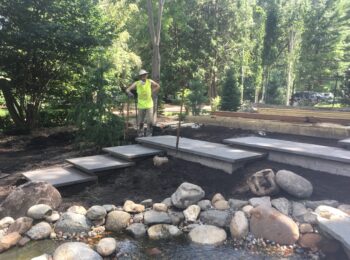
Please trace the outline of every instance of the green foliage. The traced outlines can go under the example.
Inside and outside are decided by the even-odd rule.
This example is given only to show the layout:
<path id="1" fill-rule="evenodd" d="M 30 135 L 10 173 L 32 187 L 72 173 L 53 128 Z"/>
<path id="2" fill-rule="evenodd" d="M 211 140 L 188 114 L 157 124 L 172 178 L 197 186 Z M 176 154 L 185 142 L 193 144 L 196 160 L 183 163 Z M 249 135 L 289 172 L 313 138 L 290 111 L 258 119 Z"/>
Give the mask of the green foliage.
<path id="1" fill-rule="evenodd" d="M 229 69 L 226 74 L 226 79 L 222 87 L 221 104 L 221 110 L 226 111 L 237 111 L 240 106 L 240 94 L 237 80 L 235 77 L 234 71 L 231 69 Z"/>
<path id="2" fill-rule="evenodd" d="M 204 91 L 202 82 L 198 80 L 194 80 L 189 83 L 189 90 L 187 95 L 185 95 L 185 102 L 186 106 L 190 108 L 193 115 L 199 115 L 201 112 L 201 105 L 203 105 L 203 103 L 207 102 L 207 98 Z"/>
<path id="3" fill-rule="evenodd" d="M 211 103 L 211 112 L 216 112 L 218 110 L 221 103 L 221 98 L 220 96 L 216 96 L 218 97 L 212 98 Z"/>
<path id="4" fill-rule="evenodd" d="M 68 124 L 68 118 L 70 111 L 67 109 L 53 109 L 45 108 L 39 112 L 39 118 L 40 126 L 45 127 L 52 127 L 63 126 Z"/>

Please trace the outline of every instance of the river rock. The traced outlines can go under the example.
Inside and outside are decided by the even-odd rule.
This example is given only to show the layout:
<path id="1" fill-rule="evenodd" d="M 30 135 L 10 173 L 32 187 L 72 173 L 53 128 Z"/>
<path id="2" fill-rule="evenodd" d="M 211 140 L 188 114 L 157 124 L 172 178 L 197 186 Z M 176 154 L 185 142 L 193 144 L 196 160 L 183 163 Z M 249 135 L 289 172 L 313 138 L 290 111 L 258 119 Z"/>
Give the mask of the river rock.
<path id="1" fill-rule="evenodd" d="M 53 211 L 51 215 L 46 217 L 45 216 L 45 221 L 51 223 L 53 223 L 59 220 L 60 216 L 59 212 L 57 211 Z"/>
<path id="2" fill-rule="evenodd" d="M 244 238 L 247 236 L 249 229 L 249 225 L 248 220 L 243 211 L 237 211 L 234 215 L 232 219 L 230 224 L 230 228 L 231 236 L 234 238 L 239 239 Z"/>
<path id="3" fill-rule="evenodd" d="M 67 212 L 75 213 L 77 214 L 86 215 L 87 211 L 85 208 L 86 207 L 80 206 L 75 205 L 70 207 L 67 210 Z"/>
<path id="4" fill-rule="evenodd" d="M 270 240 L 280 244 L 294 244 L 299 238 L 299 229 L 296 223 L 292 219 L 273 208 L 272 207 L 258 206 L 251 211 L 250 230 L 254 236 L 258 238 L 262 238 Z"/>
<path id="5" fill-rule="evenodd" d="M 26 236 L 24 237 L 23 237 L 18 241 L 17 246 L 23 247 L 24 246 L 32 240 L 28 237 Z"/>
<path id="6" fill-rule="evenodd" d="M 107 204 L 103 205 L 103 206 L 107 213 L 111 212 L 112 211 L 117 209 L 117 207 L 115 205 L 111 204 Z"/>
<path id="7" fill-rule="evenodd" d="M 319 234 L 313 233 L 310 233 L 302 235 L 298 242 L 300 246 L 304 248 L 308 248 L 313 250 L 317 250 L 319 249 L 319 245 L 322 239 L 322 236 Z"/>
<path id="8" fill-rule="evenodd" d="M 49 205 L 43 204 L 38 204 L 29 208 L 27 212 L 27 216 L 32 218 L 36 220 L 40 220 L 45 218 L 46 217 L 51 215 L 52 213 L 52 209 Z"/>
<path id="9" fill-rule="evenodd" d="M 16 220 L 13 224 L 11 224 L 8 230 L 8 233 L 17 232 L 22 235 L 23 234 L 27 232 L 32 226 L 33 222 L 33 219 L 28 217 L 21 217 L 17 219 Z"/>
<path id="10" fill-rule="evenodd" d="M 349 215 L 350 215 L 350 205 L 346 204 L 341 204 L 343 205 L 339 205 L 338 208 L 340 210 Z"/>
<path id="11" fill-rule="evenodd" d="M 269 196 L 264 196 L 266 197 L 257 197 L 249 199 L 249 203 L 254 207 L 256 207 L 260 205 L 263 206 L 267 207 L 271 207 L 272 205 L 271 206 L 271 201 Z"/>
<path id="12" fill-rule="evenodd" d="M 213 197 L 211 201 L 212 204 L 215 204 L 215 202 L 223 200 L 225 201 L 225 200 L 224 196 L 220 193 L 216 193 Z"/>
<path id="13" fill-rule="evenodd" d="M 91 222 L 83 215 L 75 213 L 69 212 L 64 212 L 61 217 L 56 223 L 55 227 L 55 231 L 56 233 L 60 232 L 67 233 L 74 233 L 89 232 L 91 227 Z"/>
<path id="14" fill-rule="evenodd" d="M 321 230 L 335 239 L 341 242 L 346 250 L 346 251 L 350 251 L 350 216 L 338 209 L 332 207 L 326 206 L 319 206 L 315 211 L 317 215 L 318 224 Z"/>
<path id="15" fill-rule="evenodd" d="M 126 200 L 128 201 L 125 201 L 123 208 L 123 210 L 129 213 L 140 213 L 145 211 L 145 206 L 141 204 L 137 204 L 130 200 Z"/>
<path id="16" fill-rule="evenodd" d="M 62 200 L 61 196 L 57 189 L 50 184 L 45 182 L 29 182 L 19 186 L 12 191 L 0 205 L 0 218 L 10 216 L 14 218 L 18 218 L 26 215 L 28 209 L 34 205 L 41 204 L 45 204 L 49 206 L 54 209 L 58 207 L 61 204 Z"/>
<path id="17" fill-rule="evenodd" d="M 173 206 L 172 201 L 173 200 L 169 197 L 165 199 L 160 203 L 162 203 L 168 206 L 168 208 L 172 207 Z"/>
<path id="18" fill-rule="evenodd" d="M 226 240 L 227 236 L 227 235 L 224 229 L 216 227 L 217 226 L 207 225 L 202 225 L 196 227 L 190 231 L 189 236 L 190 241 L 198 244 L 211 245 L 217 245 L 221 244 Z"/>
<path id="19" fill-rule="evenodd" d="M 113 211 L 109 213 L 108 212 L 106 223 L 106 230 L 119 232 L 126 228 L 129 224 L 131 217 L 132 216 L 128 213 L 121 211 Z"/>
<path id="20" fill-rule="evenodd" d="M 211 201 L 209 200 L 202 200 L 197 203 L 197 204 L 201 209 L 202 211 L 211 209 L 212 207 Z"/>
<path id="21" fill-rule="evenodd" d="M 145 199 L 147 200 L 142 200 L 144 201 L 140 202 L 140 204 L 145 206 L 145 208 L 147 208 L 152 207 L 153 203 L 153 200 L 151 199 Z"/>
<path id="22" fill-rule="evenodd" d="M 163 239 L 167 239 L 169 238 L 178 236 L 182 234 L 182 233 L 177 227 L 173 225 L 163 224 L 158 224 L 150 227 L 147 231 L 147 233 L 150 239 L 154 240 Z"/>
<path id="23" fill-rule="evenodd" d="M 244 200 L 233 199 L 229 199 L 229 201 L 228 201 L 231 208 L 236 211 L 236 210 L 240 210 L 243 207 L 249 204 L 249 202 Z"/>
<path id="24" fill-rule="evenodd" d="M 201 210 L 199 206 L 197 205 L 192 205 L 187 208 L 187 209 L 183 211 L 184 217 L 185 215 L 185 220 L 188 222 L 195 222 L 197 219 L 199 215 Z"/>
<path id="25" fill-rule="evenodd" d="M 306 207 L 314 210 L 319 206 L 323 205 L 337 208 L 339 206 L 339 202 L 335 200 L 321 200 L 319 201 L 306 201 L 304 202 Z"/>
<path id="26" fill-rule="evenodd" d="M 308 213 L 308 211 L 306 207 L 302 203 L 298 202 L 292 202 L 292 216 L 297 219 L 304 215 L 304 214 Z"/>
<path id="27" fill-rule="evenodd" d="M 181 209 L 185 209 L 189 206 L 195 204 L 199 201 L 204 198 L 205 194 L 205 193 L 202 188 L 197 185 L 185 182 L 180 185 L 174 194 L 172 194 L 171 198 L 172 204 L 176 207 Z"/>
<path id="28" fill-rule="evenodd" d="M 313 191 L 313 187 L 311 183 L 306 179 L 290 171 L 285 170 L 281 170 L 277 172 L 276 177 L 276 181 L 280 188 L 282 189 L 291 195 L 301 199 L 310 197 Z"/>
<path id="29" fill-rule="evenodd" d="M 158 224 L 171 224 L 172 222 L 172 221 L 168 213 L 164 212 L 157 212 L 159 211 L 149 210 L 151 211 L 146 211 L 144 215 L 144 220 L 145 224 L 149 225 Z"/>
<path id="30" fill-rule="evenodd" d="M 16 245 L 18 241 L 22 238 L 20 234 L 17 232 L 11 232 L 13 233 L 9 233 L 0 239 L 0 253 Z"/>
<path id="31" fill-rule="evenodd" d="M 41 255 L 37 257 L 31 258 L 31 260 L 52 260 L 52 256 L 48 254 L 45 254 Z"/>
<path id="32" fill-rule="evenodd" d="M 89 208 L 86 214 L 86 217 L 91 220 L 99 220 L 104 219 L 107 214 L 107 212 L 105 208 L 101 206 L 96 205 Z"/>
<path id="33" fill-rule="evenodd" d="M 251 176 L 248 178 L 247 183 L 249 187 L 251 192 L 256 195 L 260 196 L 273 195 L 278 193 L 279 192 L 279 188 L 275 180 L 275 173 L 270 169 L 265 169 L 255 173 Z"/>
<path id="34" fill-rule="evenodd" d="M 183 213 L 183 212 L 171 210 L 171 211 L 168 212 L 169 216 L 171 219 L 173 225 L 179 225 L 185 218 L 184 214 Z"/>
<path id="35" fill-rule="evenodd" d="M 228 201 L 224 200 L 218 200 L 220 201 L 216 201 L 213 205 L 214 208 L 218 210 L 226 210 L 230 209 L 230 206 Z"/>
<path id="36" fill-rule="evenodd" d="M 312 233 L 314 231 L 312 225 L 307 223 L 302 223 L 301 225 L 300 223 L 299 229 L 300 233 L 304 234 L 307 233 Z"/>
<path id="37" fill-rule="evenodd" d="M 142 223 L 144 220 L 144 213 L 138 213 L 137 215 L 136 213 L 133 217 L 133 223 Z"/>
<path id="38" fill-rule="evenodd" d="M 289 201 L 285 198 L 278 198 L 271 200 L 271 202 L 272 206 L 285 215 L 289 215 L 290 213 L 291 205 Z"/>
<path id="39" fill-rule="evenodd" d="M 116 251 L 117 247 L 117 243 L 116 239 L 109 237 L 108 237 L 100 240 L 96 246 L 96 250 L 101 256 L 106 257 L 111 255 Z"/>
<path id="40" fill-rule="evenodd" d="M 93 250 L 87 245 L 85 243 L 79 242 L 68 242 L 59 246 L 54 252 L 53 256 L 53 260 L 84 260 L 103 260 L 103 259 L 98 253 Z"/>
<path id="41" fill-rule="evenodd" d="M 182 231 L 189 233 L 191 230 L 198 226 L 201 226 L 199 224 L 193 223 L 188 225 L 187 225 L 182 228 Z"/>
<path id="42" fill-rule="evenodd" d="M 5 217 L 1 219 L 0 222 L 0 229 L 8 228 L 9 226 L 15 222 L 15 220 L 11 217 Z"/>
<path id="43" fill-rule="evenodd" d="M 251 211 L 254 207 L 250 205 L 247 205 L 243 207 L 242 210 L 249 219 L 251 216 Z"/>
<path id="44" fill-rule="evenodd" d="M 200 216 L 200 220 L 205 224 L 210 225 L 221 227 L 229 226 L 228 225 L 230 220 L 229 219 L 230 215 L 229 212 L 225 211 L 217 210 L 209 210 L 207 211 L 201 212 Z"/>
<path id="45" fill-rule="evenodd" d="M 146 232 L 146 228 L 144 224 L 138 223 L 133 223 L 135 224 L 131 224 L 128 228 L 127 226 L 126 232 L 128 233 L 135 238 L 139 238 L 145 236 Z"/>
<path id="46" fill-rule="evenodd" d="M 168 206 L 166 204 L 162 203 L 154 203 L 153 206 L 153 210 L 161 212 L 167 212 L 168 208 Z"/>
<path id="47" fill-rule="evenodd" d="M 44 239 L 50 237 L 50 236 L 52 229 L 50 225 L 46 222 L 40 222 L 32 227 L 32 228 L 25 234 L 33 240 L 39 240 Z"/>

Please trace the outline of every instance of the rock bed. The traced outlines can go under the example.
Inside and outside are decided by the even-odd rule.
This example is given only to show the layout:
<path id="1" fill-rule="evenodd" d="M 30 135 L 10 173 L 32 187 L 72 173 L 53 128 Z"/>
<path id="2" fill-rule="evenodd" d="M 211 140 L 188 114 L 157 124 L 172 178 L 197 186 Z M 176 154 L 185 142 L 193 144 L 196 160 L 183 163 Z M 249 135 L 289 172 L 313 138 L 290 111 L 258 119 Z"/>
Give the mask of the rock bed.
<path id="1" fill-rule="evenodd" d="M 343 214 L 342 217 L 349 218 L 350 205 L 341 205 L 336 201 L 311 201 L 299 199 L 312 195 L 312 185 L 306 180 L 291 172 L 284 172 L 284 178 L 280 178 L 281 172 L 275 175 L 269 170 L 256 173 L 256 178 L 250 179 L 250 187 L 261 195 L 267 195 L 263 192 L 275 193 L 277 189 L 282 189 L 298 199 L 292 201 L 285 198 L 272 199 L 268 196 L 255 197 L 248 200 L 226 199 L 219 193 L 214 195 L 211 200 L 205 199 L 205 192 L 201 187 L 188 183 L 181 184 L 171 197 L 155 204 L 151 199 L 136 203 L 130 200 L 125 201 L 124 206 L 106 205 L 96 205 L 86 209 L 81 206 L 72 206 L 64 212 L 58 212 L 53 209 L 61 202 L 59 196 L 54 188 L 45 183 L 28 183 L 17 188 L 0 206 L 0 212 L 6 212 L 7 216 L 0 220 L 0 253 L 14 246 L 23 246 L 32 240 L 50 239 L 62 241 L 69 240 L 75 242 L 65 242 L 56 249 L 52 256 L 47 254 L 34 259 L 78 259 L 83 256 L 92 259 L 100 259 L 107 256 L 118 256 L 118 244 L 113 234 L 126 233 L 137 239 L 147 237 L 152 240 L 167 239 L 184 236 L 191 242 L 202 245 L 220 245 L 232 239 L 234 248 L 247 250 L 286 257 L 297 254 L 314 259 L 322 258 L 326 254 L 341 251 L 342 243 L 334 239 L 320 220 Z M 23 212 L 24 207 L 17 207 L 13 210 L 1 208 L 9 203 L 10 198 L 21 202 L 27 207 L 25 216 L 18 217 L 19 212 Z M 28 190 L 35 191 L 41 190 L 40 196 L 45 198 L 45 203 L 39 203 L 43 200 L 28 195 Z M 277 181 L 272 185 L 265 185 L 272 181 Z M 50 194 L 54 194 L 54 200 L 50 200 Z"/>

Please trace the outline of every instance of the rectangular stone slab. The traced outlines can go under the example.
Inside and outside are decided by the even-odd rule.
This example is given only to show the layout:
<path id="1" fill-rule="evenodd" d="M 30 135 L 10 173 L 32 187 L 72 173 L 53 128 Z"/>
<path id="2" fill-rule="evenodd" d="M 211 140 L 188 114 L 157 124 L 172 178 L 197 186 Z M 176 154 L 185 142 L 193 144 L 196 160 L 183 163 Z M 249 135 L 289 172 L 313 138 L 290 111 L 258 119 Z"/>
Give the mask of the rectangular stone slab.
<path id="1" fill-rule="evenodd" d="M 44 181 L 49 183 L 56 187 L 66 186 L 74 184 L 97 180 L 97 176 L 92 176 L 78 170 L 71 166 L 69 167 L 52 167 L 35 170 L 22 173 L 25 177 L 27 179 L 31 181 Z"/>
<path id="2" fill-rule="evenodd" d="M 196 155 L 215 159 L 232 163 L 246 161 L 263 157 L 264 155 L 263 153 L 253 152 L 233 148 L 226 145 L 215 143 L 185 138 L 180 138 L 179 143 L 179 151 L 190 153 Z M 156 147 L 175 150 L 176 148 L 176 136 L 165 135 L 167 136 L 143 137 L 135 139 L 140 143 Z"/>
<path id="3" fill-rule="evenodd" d="M 350 138 L 346 138 L 348 139 L 345 139 L 338 141 L 338 144 L 341 146 L 347 148 L 345 149 L 350 149 Z"/>
<path id="4" fill-rule="evenodd" d="M 151 156 L 160 154 L 164 151 L 157 149 L 155 149 L 147 147 L 137 144 L 133 145 L 129 145 L 112 147 L 104 148 L 103 147 L 103 151 L 107 152 L 114 156 L 120 157 L 124 159 L 130 160 L 138 158 Z"/>
<path id="5" fill-rule="evenodd" d="M 276 139 L 257 137 L 251 136 L 253 137 L 246 137 L 225 139 L 223 142 L 229 144 L 262 149 L 300 155 L 311 157 L 321 158 L 323 159 L 341 162 L 350 163 L 350 151 L 335 147 L 331 147 L 313 144 L 303 143 Z"/>
<path id="6" fill-rule="evenodd" d="M 109 170 L 121 168 L 125 168 L 134 165 L 134 163 L 111 157 L 112 156 L 104 155 L 95 155 L 97 156 L 78 157 L 80 158 L 67 159 L 66 161 L 71 164 L 80 169 L 88 173 L 94 173 Z"/>

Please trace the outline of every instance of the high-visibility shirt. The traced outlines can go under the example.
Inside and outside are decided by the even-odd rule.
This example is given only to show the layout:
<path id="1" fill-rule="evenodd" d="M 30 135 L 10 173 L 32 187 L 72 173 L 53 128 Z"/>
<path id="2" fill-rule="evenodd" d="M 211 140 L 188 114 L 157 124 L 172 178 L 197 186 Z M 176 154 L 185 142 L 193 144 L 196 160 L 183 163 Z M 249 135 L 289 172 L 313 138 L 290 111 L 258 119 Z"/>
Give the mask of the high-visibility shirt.
<path id="1" fill-rule="evenodd" d="M 145 82 L 143 82 L 140 80 L 136 82 L 136 89 L 138 97 L 138 108 L 141 109 L 146 109 L 153 108 L 152 89 L 151 82 L 148 78 Z"/>

